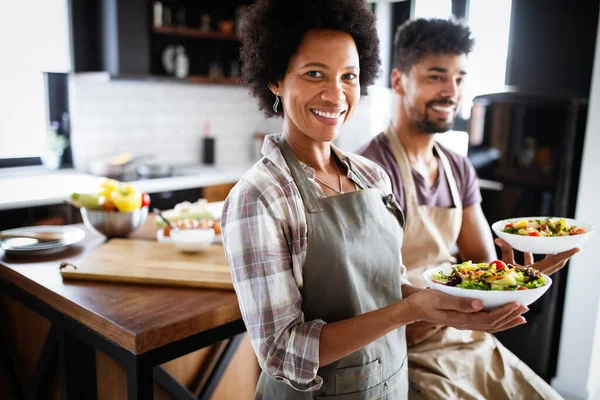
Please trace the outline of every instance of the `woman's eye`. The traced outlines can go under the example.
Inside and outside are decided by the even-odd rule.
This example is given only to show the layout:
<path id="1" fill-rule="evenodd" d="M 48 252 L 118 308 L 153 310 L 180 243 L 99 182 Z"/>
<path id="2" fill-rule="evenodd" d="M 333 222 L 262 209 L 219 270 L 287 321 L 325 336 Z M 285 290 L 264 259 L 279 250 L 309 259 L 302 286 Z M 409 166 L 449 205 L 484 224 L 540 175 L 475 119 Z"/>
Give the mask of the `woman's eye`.
<path id="1" fill-rule="evenodd" d="M 313 78 L 322 78 L 323 76 L 323 74 L 321 72 L 317 71 L 310 71 L 306 73 L 308 74 L 307 75 Z"/>
<path id="2" fill-rule="evenodd" d="M 358 78 L 358 76 L 356 74 L 352 73 L 348 73 L 343 75 L 343 79 L 348 80 L 354 80 Z"/>

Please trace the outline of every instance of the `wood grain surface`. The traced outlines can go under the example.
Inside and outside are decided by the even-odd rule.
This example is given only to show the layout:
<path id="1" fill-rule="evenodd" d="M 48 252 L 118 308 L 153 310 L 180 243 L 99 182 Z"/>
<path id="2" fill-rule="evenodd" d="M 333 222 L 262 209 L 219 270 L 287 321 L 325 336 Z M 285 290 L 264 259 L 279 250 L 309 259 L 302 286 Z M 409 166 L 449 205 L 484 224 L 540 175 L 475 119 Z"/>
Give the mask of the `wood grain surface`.
<path id="1" fill-rule="evenodd" d="M 86 231 L 85 239 L 62 253 L 37 257 L 11 257 L 0 254 L 0 277 L 17 286 L 63 313 L 135 354 L 140 354 L 180 339 L 238 320 L 241 316 L 235 291 L 208 289 L 85 281 L 63 280 L 58 267 L 63 260 L 76 264 L 88 254 L 106 241 L 105 237 L 91 232 L 82 225 L 77 225 Z M 153 217 L 148 219 L 144 227 L 134 234 L 134 238 L 155 238 L 156 230 Z"/>
<path id="2" fill-rule="evenodd" d="M 160 243 L 152 241 L 129 239 L 112 239 L 93 250 L 71 266 L 67 266 L 61 269 L 60 273 L 64 279 L 74 279 L 98 281 L 121 282 L 206 288 L 233 289 L 229 265 L 221 245 L 213 245 L 201 252 L 191 254 L 178 251 L 172 243 Z"/>

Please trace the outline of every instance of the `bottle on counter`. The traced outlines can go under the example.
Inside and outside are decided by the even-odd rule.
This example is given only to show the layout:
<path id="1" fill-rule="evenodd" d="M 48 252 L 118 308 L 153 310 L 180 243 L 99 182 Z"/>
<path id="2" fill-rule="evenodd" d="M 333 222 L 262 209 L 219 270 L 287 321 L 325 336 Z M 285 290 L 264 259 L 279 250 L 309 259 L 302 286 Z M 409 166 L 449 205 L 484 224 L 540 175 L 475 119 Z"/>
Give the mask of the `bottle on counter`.
<path id="1" fill-rule="evenodd" d="M 162 2 L 156 0 L 153 4 L 153 23 L 154 27 L 161 27 L 163 24 L 163 7 Z"/>
<path id="2" fill-rule="evenodd" d="M 162 21 L 163 25 L 169 26 L 172 25 L 171 10 L 172 9 L 168 6 L 163 6 L 163 19 Z"/>
<path id="3" fill-rule="evenodd" d="M 186 9 L 183 7 L 181 7 L 177 10 L 176 15 L 176 25 L 178 25 L 180 27 L 185 27 L 186 25 Z"/>
<path id="4" fill-rule="evenodd" d="M 203 31 L 211 31 L 211 18 L 210 14 L 204 13 L 206 14 L 202 14 L 201 19 L 200 29 Z"/>
<path id="5" fill-rule="evenodd" d="M 189 60 L 185 52 L 185 48 L 182 46 L 177 46 L 176 51 L 174 65 L 174 73 L 177 78 L 182 79 L 188 76 L 189 70 Z"/>
<path id="6" fill-rule="evenodd" d="M 204 125 L 203 144 L 203 153 L 202 158 L 203 164 L 209 165 L 213 165 L 215 161 L 215 138 L 211 135 L 210 130 L 210 122 L 206 121 Z"/>

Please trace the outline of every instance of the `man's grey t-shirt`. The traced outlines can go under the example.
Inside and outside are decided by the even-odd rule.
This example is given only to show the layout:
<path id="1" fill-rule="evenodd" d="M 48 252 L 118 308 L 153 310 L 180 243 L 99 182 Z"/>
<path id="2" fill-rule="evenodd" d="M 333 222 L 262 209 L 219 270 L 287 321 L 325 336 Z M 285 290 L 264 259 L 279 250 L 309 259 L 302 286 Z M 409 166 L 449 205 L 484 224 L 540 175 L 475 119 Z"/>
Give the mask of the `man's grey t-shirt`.
<path id="1" fill-rule="evenodd" d="M 389 175 L 392 183 L 393 191 L 397 201 L 406 213 L 406 204 L 403 184 L 399 168 L 385 133 L 381 133 L 355 152 L 379 164 Z M 439 146 L 447 157 L 457 184 L 462 203 L 462 209 L 482 201 L 476 172 L 468 159 L 440 145 Z M 454 207 L 450 190 L 441 162 L 438 162 L 438 177 L 432 187 L 428 187 L 427 182 L 421 174 L 412 168 L 411 169 L 417 192 L 418 204 L 432 207 L 449 208 Z"/>

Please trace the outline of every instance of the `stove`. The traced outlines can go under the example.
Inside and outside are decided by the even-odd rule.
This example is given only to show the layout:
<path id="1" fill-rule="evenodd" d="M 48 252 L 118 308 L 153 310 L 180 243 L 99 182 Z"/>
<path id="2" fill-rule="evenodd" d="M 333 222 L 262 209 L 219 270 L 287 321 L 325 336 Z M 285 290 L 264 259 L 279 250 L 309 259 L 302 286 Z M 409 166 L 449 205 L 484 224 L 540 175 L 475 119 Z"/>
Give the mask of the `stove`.
<path id="1" fill-rule="evenodd" d="M 197 164 L 138 164 L 136 165 L 128 166 L 123 169 L 123 173 L 118 176 L 109 177 L 124 182 L 158 179 L 173 177 L 192 176 L 200 174 L 213 167 Z"/>

